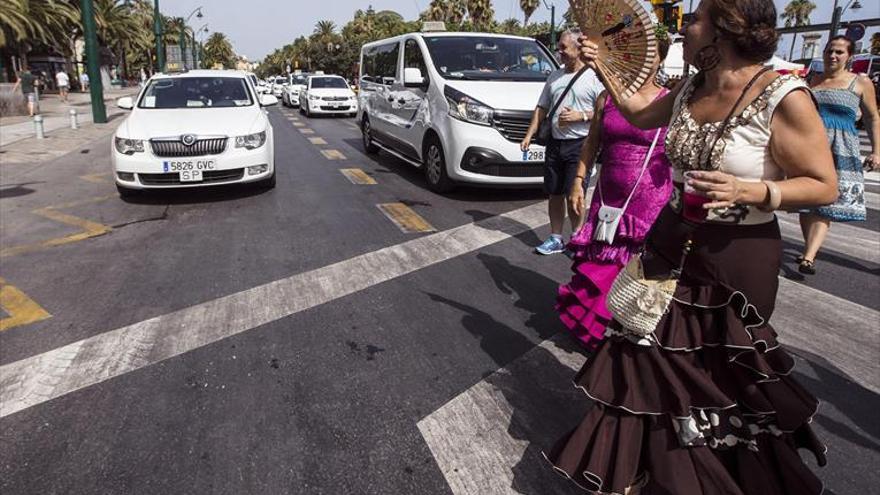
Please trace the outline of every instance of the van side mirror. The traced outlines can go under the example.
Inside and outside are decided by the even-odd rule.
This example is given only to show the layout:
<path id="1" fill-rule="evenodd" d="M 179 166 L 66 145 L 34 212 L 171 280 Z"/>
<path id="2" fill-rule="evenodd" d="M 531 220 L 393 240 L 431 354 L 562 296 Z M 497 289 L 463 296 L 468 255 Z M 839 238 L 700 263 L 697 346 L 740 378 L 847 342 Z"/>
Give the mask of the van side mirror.
<path id="1" fill-rule="evenodd" d="M 131 110 L 133 107 L 133 99 L 129 96 L 125 96 L 127 97 L 122 97 L 117 100 L 117 107 L 128 110 Z"/>
<path id="2" fill-rule="evenodd" d="M 427 81 L 423 76 L 419 68 L 404 68 L 404 86 L 408 88 L 422 88 L 427 86 Z"/>

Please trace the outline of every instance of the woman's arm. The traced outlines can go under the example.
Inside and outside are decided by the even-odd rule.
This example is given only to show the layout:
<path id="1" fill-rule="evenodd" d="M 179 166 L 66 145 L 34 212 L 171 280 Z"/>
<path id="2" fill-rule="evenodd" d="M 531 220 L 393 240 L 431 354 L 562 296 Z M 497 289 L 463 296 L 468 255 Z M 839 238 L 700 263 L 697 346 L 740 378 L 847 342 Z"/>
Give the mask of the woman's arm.
<path id="1" fill-rule="evenodd" d="M 776 182 L 781 193 L 783 207 L 816 206 L 833 203 L 838 197 L 837 177 L 825 129 L 812 98 L 806 91 L 793 91 L 783 98 L 776 109 L 771 124 L 771 137 L 769 150 L 775 162 L 784 170 L 787 179 Z M 717 171 L 709 172 L 696 172 L 688 183 L 702 191 L 713 201 L 704 205 L 707 209 L 727 207 L 735 204 L 756 205 L 767 205 L 770 200 L 769 189 L 761 182 L 744 182 L 729 174 Z"/>
<path id="2" fill-rule="evenodd" d="M 860 106 L 862 111 L 863 119 L 872 147 L 872 151 L 865 161 L 873 168 L 880 165 L 880 114 L 878 114 L 877 102 L 874 85 L 871 80 L 864 76 L 860 76 L 858 82 L 861 92 L 861 97 Z"/>
<path id="3" fill-rule="evenodd" d="M 597 98 L 594 104 L 593 116 L 588 136 L 581 150 L 576 175 L 576 179 L 569 194 L 569 202 L 576 214 L 581 215 L 585 208 L 585 193 L 583 189 L 583 180 L 586 180 L 590 175 L 588 171 L 592 170 L 601 147 L 604 110 L 606 96 L 606 92 L 602 92 Z M 578 180 L 579 176 L 582 180 Z"/>

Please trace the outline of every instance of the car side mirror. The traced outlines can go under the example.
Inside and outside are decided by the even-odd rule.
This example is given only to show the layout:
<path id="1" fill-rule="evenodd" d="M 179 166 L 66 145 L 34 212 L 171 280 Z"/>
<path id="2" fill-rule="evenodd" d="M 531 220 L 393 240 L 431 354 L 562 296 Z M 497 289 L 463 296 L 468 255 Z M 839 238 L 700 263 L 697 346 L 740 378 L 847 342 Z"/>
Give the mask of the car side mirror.
<path id="1" fill-rule="evenodd" d="M 124 109 L 129 110 L 133 109 L 133 99 L 129 96 L 125 96 L 127 97 L 122 97 L 117 100 L 117 107 Z"/>
<path id="2" fill-rule="evenodd" d="M 264 107 L 272 106 L 278 104 L 278 98 L 273 95 L 269 94 L 265 94 L 260 96 L 260 105 Z"/>
<path id="3" fill-rule="evenodd" d="M 427 82 L 421 72 L 419 68 L 404 68 L 404 86 L 408 88 L 422 88 L 427 86 Z"/>

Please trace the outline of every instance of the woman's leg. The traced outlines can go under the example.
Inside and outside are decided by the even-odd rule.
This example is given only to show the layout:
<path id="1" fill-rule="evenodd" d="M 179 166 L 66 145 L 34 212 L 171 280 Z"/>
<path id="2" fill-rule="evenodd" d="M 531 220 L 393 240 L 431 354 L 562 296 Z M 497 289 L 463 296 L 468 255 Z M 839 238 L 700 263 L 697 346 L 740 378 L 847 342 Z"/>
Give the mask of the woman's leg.
<path id="1" fill-rule="evenodd" d="M 815 214 L 800 214 L 801 227 L 805 237 L 805 246 L 802 258 L 807 261 L 813 262 L 827 235 L 831 223 L 829 219 Z"/>

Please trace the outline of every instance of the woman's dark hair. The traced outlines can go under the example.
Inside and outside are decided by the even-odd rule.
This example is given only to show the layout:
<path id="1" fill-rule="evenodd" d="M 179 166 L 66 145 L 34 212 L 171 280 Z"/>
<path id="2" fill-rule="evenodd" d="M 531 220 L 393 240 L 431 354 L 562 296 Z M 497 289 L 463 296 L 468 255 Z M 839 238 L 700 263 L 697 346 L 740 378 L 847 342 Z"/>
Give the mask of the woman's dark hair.
<path id="1" fill-rule="evenodd" d="M 772 57 L 776 50 L 779 36 L 776 30 L 777 11 L 772 0 L 711 0 L 708 9 L 709 16 L 720 37 L 731 42 L 739 53 L 745 58 L 754 61 L 765 61 Z"/>
<path id="2" fill-rule="evenodd" d="M 832 42 L 837 41 L 846 41 L 848 55 L 853 56 L 855 49 L 855 44 L 853 40 L 846 36 L 842 35 L 838 35 L 833 37 L 832 37 L 826 46 L 826 51 L 829 45 L 830 46 Z"/>

